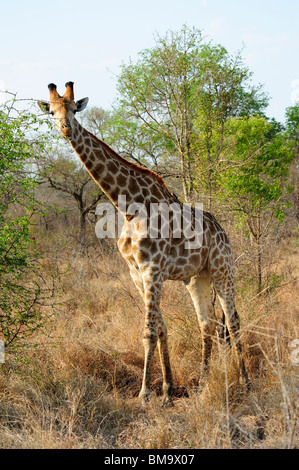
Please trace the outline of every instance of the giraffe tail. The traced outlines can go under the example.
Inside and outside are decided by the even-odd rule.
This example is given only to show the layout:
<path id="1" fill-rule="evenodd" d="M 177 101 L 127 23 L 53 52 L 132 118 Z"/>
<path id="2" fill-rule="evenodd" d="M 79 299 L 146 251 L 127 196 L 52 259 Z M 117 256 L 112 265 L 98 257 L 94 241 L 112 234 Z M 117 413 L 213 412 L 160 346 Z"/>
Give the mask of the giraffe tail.
<path id="1" fill-rule="evenodd" d="M 217 329 L 219 338 L 226 342 L 229 345 L 231 345 L 231 342 L 229 332 L 227 327 L 225 315 L 223 309 L 222 310 L 222 324 L 218 324 Z M 212 297 L 212 301 L 213 309 L 215 309 L 216 295 L 216 291 L 214 287 L 213 286 L 212 292 L 213 296 Z"/>
<path id="2" fill-rule="evenodd" d="M 222 325 L 220 325 L 219 332 L 219 337 L 225 342 L 229 345 L 231 346 L 231 341 L 229 332 L 227 327 L 225 315 L 223 309 L 222 312 Z"/>

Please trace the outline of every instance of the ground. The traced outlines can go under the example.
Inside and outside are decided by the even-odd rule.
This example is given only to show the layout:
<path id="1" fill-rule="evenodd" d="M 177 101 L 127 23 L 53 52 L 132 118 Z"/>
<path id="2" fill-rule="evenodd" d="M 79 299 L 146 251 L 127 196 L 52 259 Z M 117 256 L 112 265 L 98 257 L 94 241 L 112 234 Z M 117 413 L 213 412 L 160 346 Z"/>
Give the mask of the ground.
<path id="1" fill-rule="evenodd" d="M 215 339 L 212 355 L 211 371 L 203 388 L 197 386 L 200 368 L 201 346 L 200 334 L 192 304 L 183 285 L 177 282 L 165 282 L 162 301 L 162 310 L 168 327 L 170 354 L 175 386 L 174 408 L 161 408 L 161 391 L 162 379 L 157 353 L 152 379 L 152 400 L 146 407 L 139 405 L 137 397 L 141 386 L 143 363 L 142 333 L 143 327 L 143 305 L 118 251 L 104 245 L 96 257 L 68 257 L 59 261 L 61 276 L 60 303 L 55 313 L 45 320 L 45 326 L 13 350 L 7 351 L 6 362 L 0 368 L 0 448 L 94 448 L 117 449 L 264 448 L 298 448 L 298 357 L 295 340 L 299 338 L 298 319 L 298 269 L 299 251 L 296 244 L 285 246 L 279 263 L 274 266 L 272 278 L 278 281 L 258 294 L 238 279 L 237 305 L 241 320 L 242 340 L 246 364 L 253 388 L 248 392 L 244 386 L 239 384 L 234 360 L 229 349 Z M 219 308 L 216 304 L 216 312 L 220 319 Z M 52 269 L 50 259 L 47 269 Z"/>

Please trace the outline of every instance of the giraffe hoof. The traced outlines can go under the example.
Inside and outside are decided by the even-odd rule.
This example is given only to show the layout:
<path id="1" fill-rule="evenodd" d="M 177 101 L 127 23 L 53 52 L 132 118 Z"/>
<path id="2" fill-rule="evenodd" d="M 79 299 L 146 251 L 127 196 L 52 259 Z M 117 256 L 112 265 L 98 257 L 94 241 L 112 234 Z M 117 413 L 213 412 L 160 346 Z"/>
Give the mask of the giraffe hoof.
<path id="1" fill-rule="evenodd" d="M 252 382 L 247 378 L 245 381 L 246 388 L 249 393 L 252 389 Z"/>
<path id="2" fill-rule="evenodd" d="M 148 405 L 150 400 L 150 395 L 149 393 L 145 393 L 141 392 L 139 395 L 138 400 L 141 405 Z"/>
<path id="3" fill-rule="evenodd" d="M 241 375 L 239 381 L 240 385 L 245 386 L 248 392 L 252 390 L 252 383 L 248 377 L 247 373 Z"/>
<path id="4" fill-rule="evenodd" d="M 166 408 L 175 406 L 174 405 L 174 404 L 173 400 L 171 396 L 164 396 L 162 402 L 161 408 Z"/>

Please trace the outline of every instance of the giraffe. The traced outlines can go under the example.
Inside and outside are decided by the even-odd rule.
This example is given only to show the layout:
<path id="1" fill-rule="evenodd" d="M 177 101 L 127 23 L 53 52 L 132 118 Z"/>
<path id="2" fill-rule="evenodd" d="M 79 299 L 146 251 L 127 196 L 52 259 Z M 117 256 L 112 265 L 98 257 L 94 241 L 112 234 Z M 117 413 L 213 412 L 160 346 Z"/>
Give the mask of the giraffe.
<path id="1" fill-rule="evenodd" d="M 151 237 L 143 216 L 132 214 L 128 209 L 131 204 L 142 203 L 148 216 L 152 204 L 177 204 L 181 209 L 185 206 L 168 189 L 162 177 L 150 170 L 124 159 L 105 143 L 97 138 L 84 128 L 75 118 L 75 114 L 86 108 L 88 97 L 75 102 L 73 82 L 67 82 L 64 96 L 58 94 L 56 85 L 49 83 L 50 102 L 38 101 L 40 108 L 45 112 L 53 115 L 56 128 L 60 131 L 62 137 L 68 141 L 91 176 L 114 205 L 124 216 L 124 225 L 118 241 L 118 248 L 128 266 L 132 278 L 144 302 L 145 308 L 145 319 L 143 339 L 145 359 L 142 385 L 139 397 L 143 403 L 149 401 L 150 391 L 150 378 L 155 348 L 158 347 L 163 378 L 163 405 L 173 405 L 173 380 L 168 349 L 168 339 L 167 330 L 160 308 L 163 281 L 168 280 L 180 280 L 186 285 L 194 304 L 202 334 L 202 377 L 208 372 L 213 339 L 217 324 L 210 296 L 210 287 L 212 283 L 220 301 L 229 334 L 236 351 L 240 373 L 249 388 L 249 381 L 243 358 L 239 334 L 240 327 L 238 314 L 235 307 L 234 294 L 235 284 L 234 261 L 231 245 L 227 235 L 211 213 L 203 211 L 202 234 L 201 246 L 192 248 L 186 246 L 184 235 L 174 236 L 173 217 L 169 220 L 169 237 Z M 126 197 L 126 204 L 121 207 L 119 203 L 119 196 Z M 194 210 L 192 214 L 192 223 L 194 227 Z"/>

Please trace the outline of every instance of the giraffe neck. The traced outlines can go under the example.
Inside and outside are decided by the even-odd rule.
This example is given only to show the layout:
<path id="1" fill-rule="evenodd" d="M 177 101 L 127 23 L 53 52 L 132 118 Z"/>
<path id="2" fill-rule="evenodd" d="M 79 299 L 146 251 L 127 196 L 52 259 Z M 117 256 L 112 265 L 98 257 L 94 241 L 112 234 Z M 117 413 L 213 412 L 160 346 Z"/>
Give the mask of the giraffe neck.
<path id="1" fill-rule="evenodd" d="M 119 208 L 119 196 L 125 196 L 126 208 L 131 204 L 138 203 L 144 204 L 148 202 L 166 202 L 172 197 L 163 181 L 159 176 L 147 169 L 139 166 L 126 160 L 119 155 L 106 144 L 91 134 L 76 120 L 74 120 L 73 129 L 73 135 L 70 141 L 71 145 L 79 157 L 81 161 L 91 176 L 114 205 L 122 212 L 126 212 L 123 207 Z"/>

